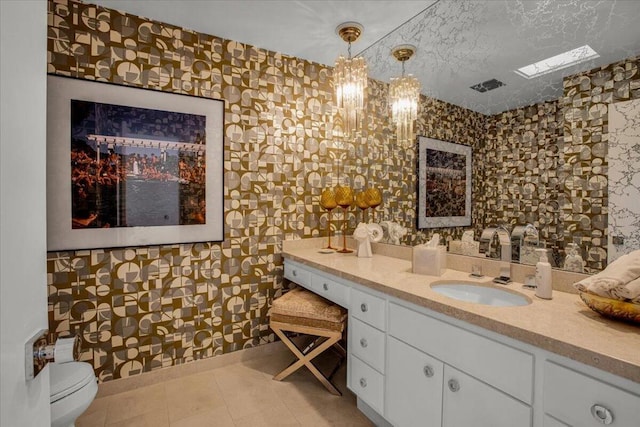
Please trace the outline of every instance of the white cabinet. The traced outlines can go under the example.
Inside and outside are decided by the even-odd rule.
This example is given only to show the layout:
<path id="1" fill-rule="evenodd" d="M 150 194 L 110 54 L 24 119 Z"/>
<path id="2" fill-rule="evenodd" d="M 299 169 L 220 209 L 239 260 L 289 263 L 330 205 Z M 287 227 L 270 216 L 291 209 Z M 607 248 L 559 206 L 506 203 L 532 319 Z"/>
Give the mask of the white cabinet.
<path id="1" fill-rule="evenodd" d="M 334 280 L 322 274 L 312 273 L 311 276 L 311 287 L 314 292 L 331 301 L 343 307 L 348 307 L 349 305 L 350 287 Z"/>
<path id="2" fill-rule="evenodd" d="M 295 263 L 291 262 L 285 262 L 284 267 L 284 277 L 297 284 L 308 289 L 311 289 L 311 272 L 307 269 L 302 267 Z"/>
<path id="3" fill-rule="evenodd" d="M 452 366 L 457 368 L 501 390 L 530 405 L 533 399 L 533 356 L 529 353 L 511 347 L 394 303 L 389 303 L 389 334 Z"/>
<path id="4" fill-rule="evenodd" d="M 386 300 L 384 299 L 356 289 L 352 289 L 351 298 L 351 309 L 350 313 L 355 317 L 365 322 L 382 331 L 386 330 Z"/>
<path id="5" fill-rule="evenodd" d="M 386 300 L 353 287 L 351 290 L 348 327 L 349 341 L 348 350 L 350 354 L 349 377 L 348 386 L 355 394 L 379 414 L 384 416 L 384 395 L 386 339 Z"/>
<path id="6" fill-rule="evenodd" d="M 544 415 L 543 427 L 571 427 L 559 421 L 552 417 L 547 414 Z"/>
<path id="7" fill-rule="evenodd" d="M 350 388 L 354 393 L 378 413 L 383 415 L 384 391 L 384 379 L 383 375 L 353 355 L 349 355 L 349 368 L 348 373 Z"/>
<path id="8" fill-rule="evenodd" d="M 613 386 L 589 376 L 552 362 L 546 360 L 544 368 L 543 403 L 545 413 L 569 426 L 580 427 L 596 427 L 607 425 L 623 427 L 640 426 L 640 396 Z"/>
<path id="9" fill-rule="evenodd" d="M 384 375 L 385 363 L 385 333 L 376 329 L 371 326 L 364 323 L 353 317 L 349 317 L 349 342 L 348 349 L 357 357 Z"/>
<path id="10" fill-rule="evenodd" d="M 293 282 L 343 307 L 348 308 L 350 300 L 350 293 L 351 287 L 336 280 L 331 276 L 316 271 L 296 262 L 288 261 L 284 263 L 284 277 Z"/>
<path id="11" fill-rule="evenodd" d="M 532 425 L 532 408 L 527 404 L 533 401 L 533 355 L 394 303 L 389 303 L 389 361 L 387 373 L 386 406 L 388 419 L 397 426 L 414 426 L 418 425 L 452 427 L 466 426 L 525 427 Z M 429 367 L 435 382 L 423 381 L 425 376 L 419 373 Z M 412 392 L 402 391 L 403 386 Z"/>
<path id="12" fill-rule="evenodd" d="M 532 425 L 532 411 L 529 406 L 470 376 L 445 364 L 444 371 L 444 387 L 442 425 L 444 427 L 477 426 L 506 427 L 526 427 Z"/>
<path id="13" fill-rule="evenodd" d="M 388 366 L 386 378 L 385 401 L 386 407 L 385 416 L 396 427 L 433 426 L 441 426 L 442 400 L 442 392 L 444 369 L 444 363 L 392 337 L 388 338 Z"/>
<path id="14" fill-rule="evenodd" d="M 349 309 L 348 387 L 365 403 L 396 427 L 412 426 L 459 427 L 463 426 L 494 427 L 599 427 L 603 425 L 623 427 L 640 426 L 640 384 L 621 381 L 617 377 L 601 375 L 600 371 L 525 344 L 430 311 L 300 263 L 285 260 L 285 277 Z"/>

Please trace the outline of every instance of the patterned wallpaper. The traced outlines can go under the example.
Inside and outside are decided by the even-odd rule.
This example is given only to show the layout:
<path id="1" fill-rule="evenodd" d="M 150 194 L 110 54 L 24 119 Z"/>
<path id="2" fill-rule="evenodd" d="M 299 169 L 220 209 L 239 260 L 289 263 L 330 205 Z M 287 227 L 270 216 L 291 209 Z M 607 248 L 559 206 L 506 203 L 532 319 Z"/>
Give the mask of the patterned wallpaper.
<path id="1" fill-rule="evenodd" d="M 341 119 L 334 109 L 330 67 L 105 8 L 69 0 L 50 0 L 48 30 L 48 73 L 225 100 L 225 143 L 224 241 L 140 247 L 52 252 L 48 254 L 49 312 L 50 330 L 58 333 L 72 331 L 81 334 L 83 349 L 81 359 L 92 363 L 101 382 L 262 344 L 273 340 L 267 316 L 273 298 L 279 295 L 282 285 L 281 240 L 324 235 L 327 216 L 317 204 L 323 187 L 347 180 L 356 188 L 375 185 L 383 190 L 384 199 L 375 219 L 393 219 L 411 228 L 415 221 L 415 150 L 396 146 L 388 119 L 387 84 L 371 80 L 369 84 L 366 127 L 359 139 L 347 141 L 341 137 Z M 484 116 L 423 96 L 418 134 L 468 144 L 482 144 L 484 130 Z M 356 211 L 348 212 L 349 234 L 356 225 Z M 338 208 L 334 226 L 341 225 L 342 214 Z"/>
<path id="2" fill-rule="evenodd" d="M 561 145 L 562 141 L 564 116 L 559 102 L 546 102 L 506 112 L 492 116 L 487 120 L 486 144 L 483 153 L 486 170 L 479 195 L 486 209 L 484 217 L 484 225 L 500 223 L 515 225 L 531 223 L 540 230 L 540 239 L 550 246 L 562 248 L 564 239 L 560 209 L 559 196 L 563 192 L 557 171 L 563 162 Z"/>
<path id="3" fill-rule="evenodd" d="M 606 266 L 607 261 L 608 167 L 608 104 L 640 98 L 640 56 L 573 76 L 564 80 L 564 96 L 561 101 L 564 111 L 565 118 L 562 150 L 564 163 L 559 173 L 564 184 L 563 193 L 559 199 L 564 223 L 565 243 L 573 241 L 580 244 L 587 253 L 587 264 L 591 269 L 600 270 Z"/>
<path id="4" fill-rule="evenodd" d="M 476 193 L 475 207 L 482 200 L 484 222 L 482 226 L 498 222 L 514 224 L 533 223 L 540 231 L 542 240 L 553 249 L 557 260 L 568 243 L 574 242 L 580 245 L 589 271 L 601 271 L 607 264 L 607 227 L 608 185 L 607 180 L 608 104 L 631 99 L 640 99 L 640 58 L 632 58 L 564 79 L 564 98 L 501 113 L 487 118 L 486 144 L 481 156 L 486 164 L 482 187 Z"/>
<path id="5" fill-rule="evenodd" d="M 640 58 L 631 58 L 626 60 L 566 78 L 564 82 L 564 97 L 556 101 L 542 103 L 494 115 L 487 119 L 486 144 L 482 155 L 486 164 L 482 188 L 476 193 L 485 207 L 484 224 L 502 222 L 513 225 L 530 222 L 540 229 L 542 240 L 553 249 L 557 260 L 568 243 L 574 242 L 580 245 L 589 271 L 601 271 L 607 263 L 607 227 L 608 185 L 607 180 L 608 104 L 631 99 L 640 99 Z"/>

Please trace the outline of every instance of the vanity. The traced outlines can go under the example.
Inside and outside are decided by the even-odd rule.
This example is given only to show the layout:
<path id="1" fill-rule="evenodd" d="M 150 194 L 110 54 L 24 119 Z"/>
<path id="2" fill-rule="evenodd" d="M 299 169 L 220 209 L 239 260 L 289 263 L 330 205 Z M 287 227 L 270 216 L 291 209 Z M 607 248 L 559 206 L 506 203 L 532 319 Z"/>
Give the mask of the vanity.
<path id="1" fill-rule="evenodd" d="M 358 396 L 358 407 L 378 425 L 409 426 L 549 427 L 606 425 L 633 427 L 640 424 L 640 327 L 607 320 L 592 312 L 573 294 L 555 291 L 553 300 L 539 300 L 519 283 L 508 284 L 505 289 L 521 294 L 530 301 L 528 305 L 500 307 L 456 300 L 435 292 L 430 285 L 458 281 L 485 285 L 491 278 L 470 278 L 467 272 L 449 269 L 440 277 L 412 274 L 410 260 L 374 253 L 373 258 L 359 258 L 354 255 L 322 254 L 309 242 L 297 244 L 293 241 L 284 244 L 284 277 L 348 309 L 348 387 Z"/>

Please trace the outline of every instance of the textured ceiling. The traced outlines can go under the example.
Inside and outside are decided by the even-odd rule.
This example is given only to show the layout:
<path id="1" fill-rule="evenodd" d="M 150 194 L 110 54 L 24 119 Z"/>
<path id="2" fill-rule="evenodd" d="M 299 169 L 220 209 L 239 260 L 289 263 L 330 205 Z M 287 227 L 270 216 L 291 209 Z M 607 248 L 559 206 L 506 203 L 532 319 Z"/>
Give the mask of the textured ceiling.
<path id="1" fill-rule="evenodd" d="M 368 60 L 371 77 L 384 81 L 401 74 L 401 66 L 390 55 L 391 48 L 399 44 L 409 43 L 417 46 L 417 53 L 406 65 L 407 72 L 416 75 L 422 83 L 422 93 L 486 114 L 490 114 L 560 97 L 562 93 L 562 77 L 640 54 L 640 0 L 495 0 L 491 1 L 451 0 L 427 1 L 258 1 L 245 0 L 225 1 L 168 1 L 100 0 L 97 4 L 221 37 L 317 62 L 332 65 L 339 53 L 346 53 L 346 45 L 335 33 L 335 27 L 342 22 L 351 20 L 360 22 L 365 28 L 362 38 L 352 46 L 353 54 L 360 53 Z M 579 46 L 590 44 L 601 56 L 597 59 L 531 80 L 515 75 L 514 69 Z M 492 78 L 502 81 L 506 85 L 489 92 L 477 93 L 469 87 Z"/>

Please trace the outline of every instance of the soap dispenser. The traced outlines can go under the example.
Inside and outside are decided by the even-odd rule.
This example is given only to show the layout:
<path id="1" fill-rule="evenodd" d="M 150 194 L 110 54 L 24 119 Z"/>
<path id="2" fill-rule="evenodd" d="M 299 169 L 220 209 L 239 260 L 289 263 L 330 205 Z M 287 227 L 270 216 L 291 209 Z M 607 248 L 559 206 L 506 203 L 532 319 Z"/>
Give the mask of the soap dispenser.
<path id="1" fill-rule="evenodd" d="M 551 266 L 548 261 L 546 249 L 536 249 L 536 251 L 539 255 L 539 260 L 536 266 L 536 288 L 535 295 L 540 298 L 545 299 L 552 299 L 552 293 Z"/>
<path id="2" fill-rule="evenodd" d="M 584 264 L 583 259 L 580 255 L 578 251 L 578 245 L 575 243 L 568 243 L 566 251 L 566 255 L 564 263 L 564 270 L 581 273 L 585 272 L 584 271 Z"/>

